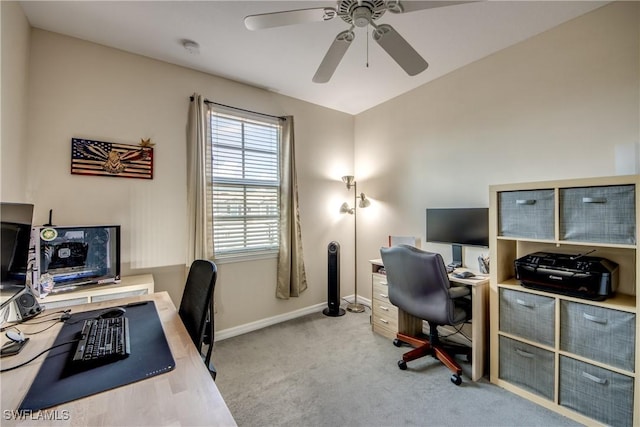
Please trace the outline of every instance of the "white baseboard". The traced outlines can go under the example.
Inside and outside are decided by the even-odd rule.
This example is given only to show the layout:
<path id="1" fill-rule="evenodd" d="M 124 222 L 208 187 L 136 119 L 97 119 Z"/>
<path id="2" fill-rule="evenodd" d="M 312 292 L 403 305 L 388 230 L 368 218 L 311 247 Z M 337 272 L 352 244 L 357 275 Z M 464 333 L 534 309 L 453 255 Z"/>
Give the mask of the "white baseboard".
<path id="1" fill-rule="evenodd" d="M 237 336 L 283 322 L 314 313 L 322 311 L 327 307 L 327 303 L 322 303 L 300 309 L 287 313 L 267 318 L 241 325 L 234 327 L 216 331 L 214 341 L 218 341 Z M 369 307 L 371 306 L 370 300 L 360 297 L 359 296 L 358 302 Z M 354 294 L 341 299 L 352 303 L 354 299 Z"/>

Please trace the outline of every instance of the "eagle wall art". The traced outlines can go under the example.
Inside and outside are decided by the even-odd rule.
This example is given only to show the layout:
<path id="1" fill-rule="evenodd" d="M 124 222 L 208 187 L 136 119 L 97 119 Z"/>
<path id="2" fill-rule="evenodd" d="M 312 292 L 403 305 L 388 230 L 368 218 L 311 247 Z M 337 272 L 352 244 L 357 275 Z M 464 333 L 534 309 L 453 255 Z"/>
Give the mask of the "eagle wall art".
<path id="1" fill-rule="evenodd" d="M 148 140 L 143 140 L 139 146 L 72 138 L 71 163 L 71 173 L 74 174 L 149 179 L 153 179 L 153 147 Z"/>

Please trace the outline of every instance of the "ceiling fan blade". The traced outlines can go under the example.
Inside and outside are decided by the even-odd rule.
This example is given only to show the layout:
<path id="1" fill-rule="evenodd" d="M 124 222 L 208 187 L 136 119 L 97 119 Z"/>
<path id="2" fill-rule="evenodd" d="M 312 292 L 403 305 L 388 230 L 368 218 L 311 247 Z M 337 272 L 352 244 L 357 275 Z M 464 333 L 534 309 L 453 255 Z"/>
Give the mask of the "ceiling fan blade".
<path id="1" fill-rule="evenodd" d="M 395 14 L 412 12 L 420 10 L 442 7 L 457 5 L 457 4 L 472 3 L 477 1 L 429 1 L 387 0 L 386 5 L 388 11 Z"/>
<path id="2" fill-rule="evenodd" d="M 351 29 L 342 32 L 337 35 L 324 57 L 313 78 L 312 81 L 316 83 L 325 83 L 329 81 L 346 52 L 355 37 L 355 35 Z"/>
<path id="3" fill-rule="evenodd" d="M 427 68 L 428 64 L 420 55 L 394 28 L 387 24 L 383 24 L 376 27 L 373 33 L 373 38 L 405 71 L 408 75 L 413 76 L 418 74 Z"/>
<path id="4" fill-rule="evenodd" d="M 270 13 L 251 15 L 245 17 L 244 22 L 247 29 L 252 30 L 258 30 L 277 27 L 304 23 L 317 22 L 321 22 L 329 20 L 335 17 L 336 13 L 336 9 L 329 7 L 317 8 L 304 9 Z"/>

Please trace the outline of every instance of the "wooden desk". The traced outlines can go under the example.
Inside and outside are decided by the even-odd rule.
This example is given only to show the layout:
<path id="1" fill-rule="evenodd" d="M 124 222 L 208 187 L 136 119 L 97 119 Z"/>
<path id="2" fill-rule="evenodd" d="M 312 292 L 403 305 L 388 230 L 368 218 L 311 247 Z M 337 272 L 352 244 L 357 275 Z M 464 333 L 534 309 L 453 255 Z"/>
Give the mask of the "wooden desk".
<path id="1" fill-rule="evenodd" d="M 386 276 L 377 272 L 383 265 L 381 259 L 369 260 L 372 265 L 372 327 L 374 331 L 393 339 L 396 333 L 400 332 L 410 335 L 415 335 L 423 332 L 423 324 L 422 320 L 408 314 L 396 307 L 391 305 L 388 299 Z M 487 335 L 487 330 L 489 277 L 479 275 L 471 279 L 460 279 L 449 275 L 450 281 L 470 287 L 472 304 L 471 343 L 462 341 L 461 344 L 471 344 L 471 380 L 476 381 L 484 375 Z"/>
<path id="2" fill-rule="evenodd" d="M 48 409 L 16 419 L 12 411 L 19 407 L 45 357 L 44 355 L 24 367 L 0 374 L 1 392 L 2 426 L 161 426 L 169 425 L 180 426 L 206 425 L 211 426 L 236 426 L 235 421 L 191 340 L 168 294 L 164 292 L 96 303 L 73 306 L 72 313 L 139 301 L 154 300 L 177 367 L 170 372 Z M 59 323 L 45 332 L 30 336 L 30 341 L 19 355 L 0 359 L 1 368 L 10 367 L 27 360 L 53 343 L 63 324 Z M 26 333 L 43 329 L 47 324 L 33 325 L 18 325 L 19 329 Z M 42 314 L 33 320 L 47 318 Z"/>

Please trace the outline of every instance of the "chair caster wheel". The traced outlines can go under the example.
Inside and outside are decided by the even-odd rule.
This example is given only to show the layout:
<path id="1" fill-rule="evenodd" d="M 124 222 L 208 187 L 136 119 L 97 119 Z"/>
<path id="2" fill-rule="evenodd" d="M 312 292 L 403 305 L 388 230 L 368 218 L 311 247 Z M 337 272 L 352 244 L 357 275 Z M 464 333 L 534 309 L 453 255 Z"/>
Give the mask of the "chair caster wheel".
<path id="1" fill-rule="evenodd" d="M 398 360 L 398 365 L 399 369 L 404 370 L 408 369 L 407 368 L 407 365 L 405 361 L 404 360 L 400 360 L 399 362 Z"/>
<path id="2" fill-rule="evenodd" d="M 450 379 L 452 383 L 458 386 L 462 383 L 462 380 L 460 376 L 456 374 L 453 374 Z"/>
<path id="3" fill-rule="evenodd" d="M 393 340 L 393 345 L 397 347 L 401 347 L 402 346 L 402 342 L 400 340 L 396 339 Z"/>

